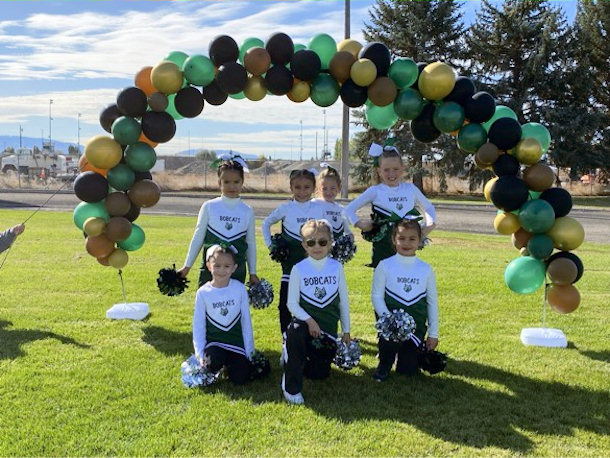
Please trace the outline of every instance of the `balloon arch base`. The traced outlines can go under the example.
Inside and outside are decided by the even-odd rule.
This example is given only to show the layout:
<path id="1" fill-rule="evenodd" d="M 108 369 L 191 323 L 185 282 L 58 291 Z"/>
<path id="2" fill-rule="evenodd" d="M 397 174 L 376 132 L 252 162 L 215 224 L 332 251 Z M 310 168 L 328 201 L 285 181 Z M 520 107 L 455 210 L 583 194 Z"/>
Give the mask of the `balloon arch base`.
<path id="1" fill-rule="evenodd" d="M 106 313 L 106 318 L 114 320 L 126 319 L 133 320 L 144 320 L 149 314 L 149 306 L 147 303 L 139 302 L 125 302 L 114 304 Z"/>
<path id="2" fill-rule="evenodd" d="M 560 348 L 567 348 L 567 339 L 564 333 L 560 329 L 541 327 L 538 328 L 523 328 L 520 337 L 522 343 L 527 346 L 553 347 Z"/>

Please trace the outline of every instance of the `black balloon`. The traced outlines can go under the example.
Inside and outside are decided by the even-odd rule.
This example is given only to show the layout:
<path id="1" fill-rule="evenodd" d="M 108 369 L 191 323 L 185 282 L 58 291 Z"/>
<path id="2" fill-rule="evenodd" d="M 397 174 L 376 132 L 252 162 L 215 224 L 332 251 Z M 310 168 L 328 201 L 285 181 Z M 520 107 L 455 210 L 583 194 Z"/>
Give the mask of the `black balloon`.
<path id="1" fill-rule="evenodd" d="M 274 65 L 284 65 L 290 62 L 294 54 L 294 45 L 292 39 L 285 33 L 278 32 L 270 36 L 265 45 L 265 48 L 270 55 L 271 61 Z"/>
<path id="2" fill-rule="evenodd" d="M 529 193 L 526 184 L 519 178 L 513 175 L 506 175 L 498 178 L 492 186 L 490 193 L 491 200 L 496 207 L 507 212 L 510 212 L 518 209 L 529 199 Z"/>
<path id="3" fill-rule="evenodd" d="M 126 213 L 128 214 L 122 215 L 126 218 L 131 222 L 135 221 L 139 216 L 140 214 L 141 208 L 136 205 L 132 202 L 131 205 L 130 210 Z"/>
<path id="4" fill-rule="evenodd" d="M 220 35 L 213 39 L 209 47 L 209 56 L 216 67 L 218 67 L 227 62 L 235 62 L 239 56 L 239 48 L 234 39 L 226 35 Z"/>
<path id="5" fill-rule="evenodd" d="M 415 65 L 417 65 L 418 71 L 418 77 L 415 81 L 410 87 L 415 89 L 418 90 L 419 90 L 418 85 L 419 77 L 423 71 L 424 69 L 428 64 L 427 62 L 419 62 Z"/>
<path id="6" fill-rule="evenodd" d="M 555 218 L 566 216 L 570 211 L 572 207 L 572 198 L 569 192 L 563 188 L 553 187 L 555 188 L 550 188 L 544 191 L 540 194 L 539 199 L 545 200 L 553 207 L 555 214 Z"/>
<path id="7" fill-rule="evenodd" d="M 149 170 L 144 172 L 135 172 L 134 175 L 135 177 L 134 182 L 139 181 L 145 179 L 152 180 L 152 175 Z"/>
<path id="8" fill-rule="evenodd" d="M 556 259 L 561 258 L 566 258 L 572 261 L 576 265 L 577 269 L 577 274 L 576 278 L 573 283 L 576 283 L 582 276 L 584 272 L 584 266 L 582 262 L 578 256 L 571 252 L 565 251 L 559 251 L 551 256 L 545 260 L 547 266 Z"/>
<path id="9" fill-rule="evenodd" d="M 219 85 L 223 90 L 229 94 L 236 94 L 240 92 L 245 88 L 248 78 L 247 72 L 244 66 L 236 62 L 227 62 L 220 67 L 216 76 Z"/>
<path id="10" fill-rule="evenodd" d="M 204 100 L 202 94 L 197 88 L 190 86 L 180 89 L 175 97 L 174 104 L 177 112 L 182 116 L 188 118 L 192 118 L 197 116 L 202 112 L 204 105 Z"/>
<path id="11" fill-rule="evenodd" d="M 483 123 L 491 119 L 495 112 L 495 100 L 489 93 L 482 91 L 478 92 L 468 99 L 466 101 L 464 105 L 465 115 L 471 122 L 478 123 Z"/>
<path id="12" fill-rule="evenodd" d="M 104 130 L 111 134 L 111 129 L 113 122 L 124 114 L 119 110 L 116 104 L 108 105 L 104 110 L 101 111 L 99 119 L 100 120 L 100 124 Z"/>
<path id="13" fill-rule="evenodd" d="M 228 94 L 223 90 L 221 88 L 216 79 L 203 89 L 203 96 L 206 102 L 212 105 L 218 106 L 223 104 L 228 98 Z"/>
<path id="14" fill-rule="evenodd" d="M 92 203 L 102 201 L 108 194 L 108 183 L 105 177 L 98 173 L 91 171 L 87 171 L 79 174 L 75 180 L 73 185 L 74 187 L 74 192 L 79 199 L 85 202 Z"/>
<path id="15" fill-rule="evenodd" d="M 365 58 L 371 60 L 375 65 L 377 69 L 377 77 L 383 76 L 387 76 L 390 67 L 391 59 L 391 55 L 387 46 L 379 42 L 372 42 L 361 48 L 358 57 L 361 58 Z"/>
<path id="16" fill-rule="evenodd" d="M 501 154 L 492 165 L 493 170 L 496 175 L 500 177 L 510 175 L 515 176 L 519 173 L 520 169 L 520 164 L 516 157 L 509 154 Z"/>
<path id="17" fill-rule="evenodd" d="M 490 142 L 497 146 L 499 150 L 507 151 L 515 147 L 521 139 L 522 129 L 520 124 L 516 119 L 505 117 L 496 120 L 491 126 L 488 133 L 488 138 Z"/>
<path id="18" fill-rule="evenodd" d="M 435 109 L 435 105 L 429 102 L 423 109 L 421 113 L 418 117 L 411 121 L 411 131 L 415 139 L 424 143 L 429 143 L 437 139 L 442 132 L 436 128 L 433 122 L 433 118 Z"/>
<path id="19" fill-rule="evenodd" d="M 291 89 L 294 81 L 291 71 L 283 65 L 273 65 L 267 72 L 265 76 L 265 80 L 268 90 L 275 95 L 286 95 Z"/>
<path id="20" fill-rule="evenodd" d="M 321 67 L 321 61 L 317 53 L 311 50 L 298 50 L 293 56 L 290 63 L 290 68 L 294 76 L 300 80 L 305 81 L 310 81 L 314 79 L 320 71 Z"/>
<path id="21" fill-rule="evenodd" d="M 125 116 L 135 117 L 141 117 L 146 112 L 148 105 L 147 95 L 140 89 L 136 87 L 127 87 L 119 92 L 116 104 L 118 108 Z"/>
<path id="22" fill-rule="evenodd" d="M 361 106 L 366 102 L 367 98 L 367 87 L 363 87 L 355 84 L 352 79 L 348 79 L 342 84 L 340 91 L 340 96 L 344 104 L 349 107 L 354 108 Z"/>
<path id="23" fill-rule="evenodd" d="M 176 129 L 176 125 L 172 116 L 166 112 L 155 112 L 151 111 L 146 113 L 142 117 L 142 131 L 147 138 L 153 142 L 162 143 L 169 141 L 174 136 Z"/>
<path id="24" fill-rule="evenodd" d="M 467 100 L 468 100 L 475 94 L 476 88 L 473 82 L 468 78 L 464 76 L 457 76 L 455 83 L 454 88 L 448 96 L 444 98 L 444 101 L 452 101 L 464 106 Z"/>

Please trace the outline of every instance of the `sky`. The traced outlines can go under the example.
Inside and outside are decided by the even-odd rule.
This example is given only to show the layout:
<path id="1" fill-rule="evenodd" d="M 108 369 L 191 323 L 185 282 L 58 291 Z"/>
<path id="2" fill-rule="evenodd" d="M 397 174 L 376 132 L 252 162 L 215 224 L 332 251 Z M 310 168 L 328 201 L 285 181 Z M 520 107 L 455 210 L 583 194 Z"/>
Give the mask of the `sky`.
<path id="1" fill-rule="evenodd" d="M 194 0 L 189 1 L 89 0 L 56 1 L 52 0 L 0 0 L 0 135 L 19 135 L 20 125 L 24 136 L 58 140 L 76 144 L 80 136 L 80 144 L 84 145 L 89 137 L 106 133 L 99 124 L 99 113 L 104 107 L 115 102 L 117 93 L 123 88 L 133 85 L 133 77 L 142 67 L 155 65 L 172 51 L 207 55 L 210 42 L 218 35 L 230 35 L 240 45 L 247 37 L 257 37 L 265 41 L 274 32 L 285 32 L 297 43 L 307 44 L 317 33 L 328 33 L 338 42 L 344 38 L 344 0 L 286 0 L 282 1 Z M 324 124 L 330 151 L 341 136 L 342 104 L 340 100 L 324 110 L 309 100 L 296 105 L 285 97 L 267 96 L 262 101 L 236 100 L 230 98 L 221 106 L 206 105 L 199 118 L 178 120 L 176 136 L 169 142 L 158 146 L 155 151 L 162 156 L 189 149 L 233 149 L 244 153 L 290 159 L 308 159 L 320 155 L 324 145 Z M 369 10 L 376 0 L 351 0 L 350 15 L 351 38 L 363 43 L 362 28 L 370 19 Z M 475 0 L 466 0 L 464 6 L 466 24 L 472 21 L 481 2 Z M 556 1 L 571 22 L 575 16 L 576 1 Z"/>

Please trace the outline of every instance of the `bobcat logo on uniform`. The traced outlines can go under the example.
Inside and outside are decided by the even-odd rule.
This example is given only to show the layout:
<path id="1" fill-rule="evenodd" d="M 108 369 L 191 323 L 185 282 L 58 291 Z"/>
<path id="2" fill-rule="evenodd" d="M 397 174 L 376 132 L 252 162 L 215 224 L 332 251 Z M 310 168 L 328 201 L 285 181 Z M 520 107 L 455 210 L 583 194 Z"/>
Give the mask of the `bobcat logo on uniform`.
<path id="1" fill-rule="evenodd" d="M 402 203 L 397 203 L 396 207 L 399 211 L 403 209 L 404 207 Z"/>
<path id="2" fill-rule="evenodd" d="M 227 230 L 231 230 L 233 226 L 234 225 L 230 222 L 226 222 L 225 227 Z"/>
<path id="3" fill-rule="evenodd" d="M 321 299 L 325 297 L 327 293 L 324 287 L 317 287 L 315 288 L 315 292 L 314 294 L 317 299 Z"/>
<path id="4" fill-rule="evenodd" d="M 226 316 L 228 313 L 228 309 L 226 307 L 222 307 L 220 313 L 222 316 Z"/>
<path id="5" fill-rule="evenodd" d="M 409 284 L 405 284 L 403 289 L 404 289 L 405 292 L 408 293 L 412 290 L 412 286 Z"/>
<path id="6" fill-rule="evenodd" d="M 338 219 L 336 215 L 335 214 L 332 218 L 333 221 L 336 222 L 338 221 Z"/>

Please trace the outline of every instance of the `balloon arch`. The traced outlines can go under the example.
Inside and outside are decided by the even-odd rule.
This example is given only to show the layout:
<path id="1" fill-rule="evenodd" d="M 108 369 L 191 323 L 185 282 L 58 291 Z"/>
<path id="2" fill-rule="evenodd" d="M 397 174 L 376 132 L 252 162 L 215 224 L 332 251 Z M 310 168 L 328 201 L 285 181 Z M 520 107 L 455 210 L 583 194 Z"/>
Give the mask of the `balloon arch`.
<path id="1" fill-rule="evenodd" d="M 145 241 L 144 230 L 135 223 L 141 208 L 155 205 L 160 197 L 160 189 L 149 172 L 156 162 L 155 145 L 172 139 L 176 130 L 175 120 L 199 116 L 205 104 L 220 105 L 229 97 L 257 101 L 269 95 L 284 96 L 296 103 L 310 99 L 320 107 L 330 106 L 339 98 L 351 109 L 366 105 L 366 119 L 374 129 L 389 129 L 399 120 L 409 120 L 413 137 L 424 143 L 435 141 L 443 132 L 455 136 L 459 149 L 474 154 L 478 167 L 494 169 L 496 176 L 484 186 L 485 197 L 499 209 L 493 224 L 499 233 L 512 236 L 513 244 L 522 254 L 506 266 L 505 281 L 510 289 L 521 294 L 534 293 L 549 276 L 548 302 L 559 313 L 569 313 L 579 305 L 580 295 L 573 285 L 583 274 L 583 264 L 573 252 L 584 240 L 584 231 L 580 223 L 568 215 L 572 206 L 571 194 L 559 187 L 554 187 L 555 173 L 539 159 L 548 150 L 551 140 L 548 130 L 539 123 L 520 124 L 515 113 L 507 106 L 497 105 L 490 94 L 477 91 L 472 81 L 441 62 L 426 64 L 403 58 L 392 60 L 390 49 L 375 41 L 364 46 L 349 38 L 338 43 L 328 34 L 315 35 L 307 46 L 297 44 L 285 33 L 275 33 L 265 42 L 257 38 L 247 38 L 240 47 L 229 35 L 218 36 L 209 45 L 209 57 L 174 51 L 154 67 L 143 67 L 135 76 L 135 85 L 119 91 L 116 101 L 100 113 L 100 124 L 110 135 L 95 136 L 88 141 L 74 185 L 75 194 L 83 201 L 74 209 L 74 223 L 87 234 L 86 250 L 102 264 L 120 269 L 128 263 L 127 252 L 139 249 Z"/>

